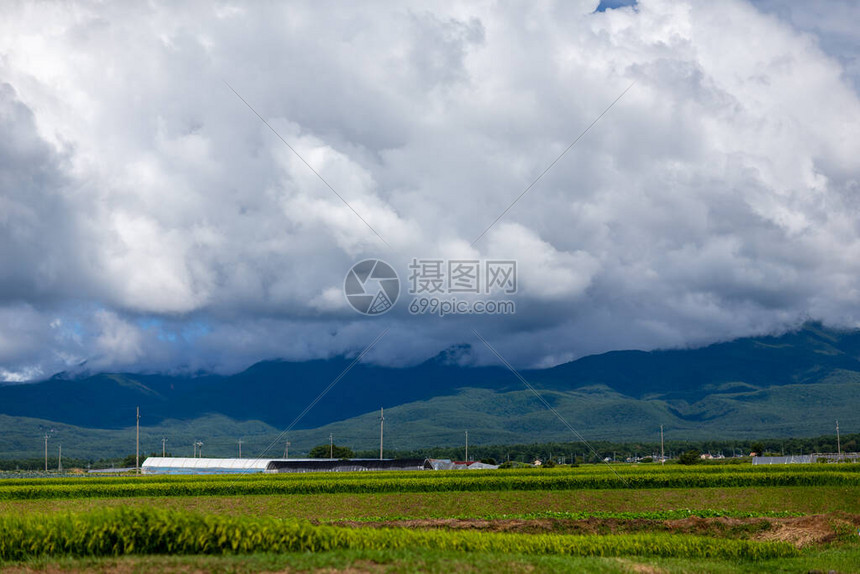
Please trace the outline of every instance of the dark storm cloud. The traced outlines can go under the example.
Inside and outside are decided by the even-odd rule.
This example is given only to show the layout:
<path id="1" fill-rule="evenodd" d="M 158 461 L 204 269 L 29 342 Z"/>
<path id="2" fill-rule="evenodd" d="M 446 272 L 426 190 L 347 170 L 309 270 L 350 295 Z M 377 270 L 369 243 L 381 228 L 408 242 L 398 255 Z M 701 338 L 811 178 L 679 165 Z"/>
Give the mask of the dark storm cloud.
<path id="1" fill-rule="evenodd" d="M 473 342 L 473 325 L 516 365 L 546 365 L 609 349 L 690 345 L 789 328 L 806 319 L 857 326 L 859 254 L 857 44 L 843 26 L 853 7 L 841 3 L 832 12 L 737 2 L 649 2 L 596 12 L 597 1 L 496 5 L 295 3 L 262 7 L 237 4 L 26 4 L 5 7 L 0 25 L 0 379 L 23 381 L 80 365 L 93 370 L 236 370 L 265 357 L 306 358 L 356 354 L 386 327 L 392 329 L 367 357 L 382 363 L 405 364 L 423 360 L 454 344 Z M 405 275 L 412 257 L 517 259 L 520 279 L 516 315 L 504 317 L 414 317 L 402 305 L 380 319 L 364 319 L 349 309 L 340 287 L 354 261 L 381 256 Z M 470 243 L 634 80 L 636 86 L 475 246 Z M 390 244 L 387 248 L 351 210 L 226 87 L 225 80 Z M 494 359 L 478 345 L 461 360 L 481 363 Z"/>

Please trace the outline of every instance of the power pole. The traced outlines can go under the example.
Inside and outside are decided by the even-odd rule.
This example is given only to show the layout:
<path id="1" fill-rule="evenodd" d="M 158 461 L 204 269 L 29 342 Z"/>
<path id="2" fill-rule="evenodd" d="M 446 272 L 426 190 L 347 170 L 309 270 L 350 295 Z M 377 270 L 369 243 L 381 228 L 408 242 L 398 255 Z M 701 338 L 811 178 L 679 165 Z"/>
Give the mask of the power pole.
<path id="1" fill-rule="evenodd" d="M 197 458 L 197 441 L 195 441 L 192 443 L 193 447 L 193 458 Z"/>
<path id="2" fill-rule="evenodd" d="M 838 420 L 836 420 L 837 445 L 838 449 L 838 460 L 841 460 L 841 444 L 839 430 Z"/>
<path id="3" fill-rule="evenodd" d="M 166 443 L 168 439 L 164 438 L 162 440 L 162 457 L 165 457 L 166 455 Z"/>
<path id="4" fill-rule="evenodd" d="M 58 447 L 58 472 L 62 472 L 63 468 L 62 467 L 62 448 L 60 444 Z"/>
<path id="5" fill-rule="evenodd" d="M 136 409 L 136 473 L 140 475 L 139 450 L 139 430 L 140 412 L 139 405 Z"/>
<path id="6" fill-rule="evenodd" d="M 243 441 L 240 439 L 238 441 L 238 457 L 241 458 L 242 458 L 241 448 L 242 446 Z"/>
<path id="7" fill-rule="evenodd" d="M 383 458 L 383 441 L 384 419 L 384 408 L 381 407 L 380 412 L 380 460 L 384 459 Z"/>
<path id="8" fill-rule="evenodd" d="M 333 436 L 331 432 L 330 435 L 330 459 L 333 459 Z"/>
<path id="9" fill-rule="evenodd" d="M 465 461 L 468 462 L 468 430 L 466 430 L 465 433 Z"/>
<path id="10" fill-rule="evenodd" d="M 44 447 L 45 459 L 45 472 L 49 471 L 48 470 L 48 446 L 47 448 L 48 440 L 48 434 L 46 433 L 44 437 L 44 441 L 45 449 Z"/>
<path id="11" fill-rule="evenodd" d="M 285 446 L 285 453 L 284 458 L 287 459 L 289 458 L 288 453 L 290 444 L 292 443 L 290 441 L 286 441 Z"/>
<path id="12" fill-rule="evenodd" d="M 663 425 L 661 423 L 660 427 L 661 439 L 661 465 L 665 465 L 664 441 L 663 429 Z"/>

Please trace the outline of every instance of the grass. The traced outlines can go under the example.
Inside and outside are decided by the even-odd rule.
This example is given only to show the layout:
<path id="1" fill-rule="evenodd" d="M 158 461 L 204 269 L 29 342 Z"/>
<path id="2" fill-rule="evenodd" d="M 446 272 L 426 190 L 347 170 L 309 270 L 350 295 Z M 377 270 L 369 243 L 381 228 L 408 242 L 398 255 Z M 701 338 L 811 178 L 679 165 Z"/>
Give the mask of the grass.
<path id="1" fill-rule="evenodd" d="M 340 550 L 324 553 L 283 554 L 263 553 L 244 555 L 209 556 L 132 556 L 101 558 L 39 558 L 21 562 L 6 563 L 0 570 L 4 574 L 20 574 L 37 571 L 58 572 L 120 572 L 124 574 L 159 572 L 173 573 L 206 572 L 226 574 L 273 572 L 332 572 L 409 573 L 418 571 L 437 574 L 491 572 L 502 574 L 541 572 L 554 573 L 572 573 L 629 574 L 634 572 L 703 573 L 725 574 L 734 573 L 797 573 L 815 571 L 857 572 L 860 561 L 860 548 L 834 548 L 797 557 L 749 562 L 726 560 L 640 557 L 567 557 L 473 552 L 469 554 L 422 549 L 386 550 Z"/>
<path id="2" fill-rule="evenodd" d="M 860 515 L 860 487 L 731 487 L 733 488 L 610 490 L 545 491 L 475 491 L 466 496 L 457 492 L 419 493 L 275 495 L 252 496 L 165 497 L 161 498 L 138 497 L 106 499 L 46 499 L 11 501 L 0 501 L 0 514 L 84 510 L 106 507 L 156 507 L 212 513 L 284 517 L 325 521 L 349 519 L 443 518 L 457 516 L 481 517 L 500 514 L 524 514 L 546 512 L 645 512 L 682 509 L 727 509 L 743 512 L 763 513 L 784 511 L 807 514 L 830 513 L 840 511 Z"/>
<path id="3" fill-rule="evenodd" d="M 835 470 L 779 469 L 747 470 L 714 472 L 691 469 L 680 471 L 628 472 L 618 474 L 605 470 L 601 472 L 551 471 L 535 473 L 531 470 L 497 472 L 423 473 L 389 473 L 389 477 L 360 473 L 342 476 L 313 474 L 294 477 L 267 475 L 260 477 L 211 478 L 163 477 L 104 480 L 92 479 L 58 479 L 54 481 L 11 480 L 0 483 L 0 500 L 112 498 L 188 496 L 272 495 L 404 493 L 408 492 L 559 491 L 598 489 L 611 490 L 738 487 L 791 487 L 804 486 L 827 487 L 860 487 L 860 473 Z"/>
<path id="4" fill-rule="evenodd" d="M 599 468 L 532 470 L 497 473 L 372 473 L 237 477 L 143 477 L 29 481 L 28 488 L 41 489 L 56 484 L 99 491 L 104 485 L 134 485 L 252 484 L 347 484 L 352 491 L 359 485 L 395 484 L 393 492 L 335 492 L 243 495 L 89 497 L 0 500 L 0 522 L 16 517 L 36 518 L 46 524 L 68 515 L 103 509 L 133 513 L 155 508 L 179 513 L 171 516 L 203 515 L 207 520 L 223 518 L 249 524 L 283 525 L 295 520 L 312 520 L 319 526 L 306 525 L 324 540 L 341 540 L 315 552 L 269 552 L 271 544 L 246 547 L 243 555 L 142 555 L 114 557 L 27 556 L 24 562 L 0 562 L 0 571 L 65 571 L 144 572 L 155 571 L 196 572 L 330 571 L 373 572 L 484 572 L 757 572 L 860 571 L 860 536 L 850 526 L 851 515 L 860 515 L 860 487 L 853 478 L 847 485 L 815 486 L 723 486 L 670 488 L 602 489 L 574 488 L 553 482 L 554 490 L 512 490 L 497 486 L 498 477 L 526 478 L 605 475 L 607 470 Z M 846 517 L 838 538 L 815 543 L 790 556 L 766 558 L 754 540 L 772 526 L 762 517 L 825 514 Z M 525 527 L 512 532 L 448 530 L 441 523 L 428 530 L 404 521 L 448 518 L 521 521 Z M 664 526 L 664 520 L 718 514 L 751 520 L 724 527 L 718 524 L 682 532 Z M 827 469 L 810 466 L 799 470 L 746 468 L 738 474 L 720 469 L 695 473 L 700 476 L 828 475 Z M 456 476 L 471 484 L 464 491 L 409 492 L 411 481 Z M 645 473 L 676 478 L 688 475 L 687 469 L 675 467 Z M 619 467 L 625 477 L 641 474 L 637 466 Z M 545 555 L 555 553 L 615 554 L 611 556 L 573 556 Z M 394 530 L 367 527 L 369 521 L 374 526 L 402 526 Z M 585 524 L 588 520 L 607 521 L 592 528 Z M 0 481 L 1 491 L 17 481 Z M 349 521 L 353 527 L 325 525 Z M 624 546 L 638 539 L 639 547 Z M 688 556 L 690 551 L 700 554 L 695 560 Z M 122 537 L 135 537 L 134 528 Z M 538 522 L 555 521 L 547 527 Z M 188 552 L 199 552 L 192 544 Z"/>
<path id="5" fill-rule="evenodd" d="M 446 530 L 350 528 L 314 525 L 306 521 L 285 520 L 270 518 L 193 513 L 188 511 L 119 508 L 77 513 L 32 514 L 21 516 L 9 515 L 0 517 L 0 560 L 19 560 L 34 556 L 112 556 L 130 554 L 242 554 L 272 550 L 283 552 L 324 552 L 344 549 L 367 550 L 390 550 L 422 548 L 446 551 L 485 552 L 538 555 L 593 556 L 615 556 L 714 557 L 736 560 L 756 560 L 797 556 L 799 551 L 786 542 L 707 537 L 689 534 L 640 533 L 621 535 L 577 535 L 531 534 Z"/>
<path id="6" fill-rule="evenodd" d="M 261 554 L 215 557 L 208 556 L 178 557 L 153 556 L 91 559 L 40 559 L 8 566 L 0 572 L 52 571 L 122 572 L 126 573 L 173 572 L 185 574 L 189 572 L 235 573 L 332 571 L 403 573 L 420 571 L 441 574 L 453 572 L 496 572 L 501 574 L 539 571 L 557 573 L 591 572 L 608 573 L 628 572 L 616 558 L 544 557 L 482 553 L 439 552 L 419 549 L 392 551 L 363 551 L 343 550 L 320 554 Z"/>
<path id="7" fill-rule="evenodd" d="M 500 574 L 534 572 L 563 573 L 630 573 L 635 564 L 647 564 L 646 559 L 637 560 L 601 557 L 572 557 L 505 555 L 430 551 L 422 549 L 392 551 L 335 551 L 323 554 L 262 554 L 216 557 L 207 556 L 179 557 L 154 556 L 89 559 L 39 559 L 7 566 L 1 572 L 49 571 L 54 572 L 118 572 L 129 573 L 168 572 L 185 573 L 192 572 L 233 573 L 335 571 L 393 573 L 427 572 L 437 574 L 447 574 L 451 572 L 495 572 Z M 680 572 L 684 566 L 693 567 L 692 561 L 678 560 L 673 566 Z"/>

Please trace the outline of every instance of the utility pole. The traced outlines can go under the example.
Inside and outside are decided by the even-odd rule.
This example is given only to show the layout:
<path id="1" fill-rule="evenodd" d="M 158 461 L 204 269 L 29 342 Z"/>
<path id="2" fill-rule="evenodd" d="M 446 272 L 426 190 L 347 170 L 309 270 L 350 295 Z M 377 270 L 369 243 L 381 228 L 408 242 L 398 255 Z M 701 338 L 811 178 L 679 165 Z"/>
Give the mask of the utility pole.
<path id="1" fill-rule="evenodd" d="M 288 455 L 289 451 L 289 447 L 291 444 L 291 442 L 290 441 L 286 441 L 285 448 L 285 453 L 284 458 L 287 459 L 290 457 Z"/>
<path id="2" fill-rule="evenodd" d="M 841 444 L 839 430 L 838 420 L 836 420 L 837 445 L 838 451 L 838 460 L 841 460 Z"/>
<path id="3" fill-rule="evenodd" d="M 140 412 L 139 405 L 136 409 L 136 473 L 140 475 L 139 450 L 139 444 L 140 434 L 139 430 Z"/>
<path id="4" fill-rule="evenodd" d="M 63 468 L 62 467 L 62 447 L 60 444 L 58 447 L 58 472 L 62 472 Z"/>
<path id="5" fill-rule="evenodd" d="M 203 458 L 203 447 L 204 443 L 202 441 L 198 441 L 199 453 L 200 458 Z"/>
<path id="6" fill-rule="evenodd" d="M 333 459 L 333 436 L 331 432 L 330 435 L 330 459 Z"/>
<path id="7" fill-rule="evenodd" d="M 45 472 L 49 471 L 48 470 L 48 449 L 47 445 L 48 443 L 48 434 L 46 433 L 44 437 L 44 442 L 45 446 L 44 450 L 45 454 Z"/>
<path id="8" fill-rule="evenodd" d="M 197 441 L 195 441 L 192 443 L 193 447 L 193 458 L 197 458 Z"/>
<path id="9" fill-rule="evenodd" d="M 168 439 L 164 438 L 162 440 L 162 457 L 165 457 L 166 455 L 166 443 Z"/>
<path id="10" fill-rule="evenodd" d="M 665 465 L 664 443 L 663 426 L 661 423 L 660 427 L 661 439 L 661 465 Z"/>
<path id="11" fill-rule="evenodd" d="M 241 449 L 243 441 L 240 438 L 238 441 L 238 456 L 241 460 L 242 457 L 242 454 Z"/>
<path id="12" fill-rule="evenodd" d="M 465 433 L 465 459 L 467 463 L 468 461 L 468 430 L 466 430 Z"/>
<path id="13" fill-rule="evenodd" d="M 384 420 L 384 408 L 381 407 L 380 412 L 380 457 L 379 455 L 380 460 L 383 460 L 383 442 Z"/>

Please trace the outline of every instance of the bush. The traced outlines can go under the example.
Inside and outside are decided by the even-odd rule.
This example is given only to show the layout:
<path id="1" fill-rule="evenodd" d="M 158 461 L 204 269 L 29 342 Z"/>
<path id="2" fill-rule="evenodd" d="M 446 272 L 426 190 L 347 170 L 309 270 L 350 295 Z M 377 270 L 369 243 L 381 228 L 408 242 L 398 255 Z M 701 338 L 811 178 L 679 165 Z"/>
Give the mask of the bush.
<path id="1" fill-rule="evenodd" d="M 500 469 L 511 469 L 518 468 L 516 469 L 525 468 L 533 468 L 530 464 L 517 461 L 507 461 L 502 463 L 499 466 Z"/>
<path id="2" fill-rule="evenodd" d="M 349 459 L 355 457 L 353 450 L 348 447 L 343 447 L 336 445 L 325 444 L 316 446 L 309 451 L 309 458 L 318 458 L 327 459 L 331 457 L 335 459 Z"/>
<path id="3" fill-rule="evenodd" d="M 692 449 L 685 452 L 679 456 L 679 464 L 689 465 L 698 464 L 701 460 L 701 454 L 699 450 Z"/>
<path id="4" fill-rule="evenodd" d="M 494 458 L 483 458 L 485 459 L 480 459 L 480 462 L 486 464 L 492 465 L 496 465 L 497 464 Z"/>

